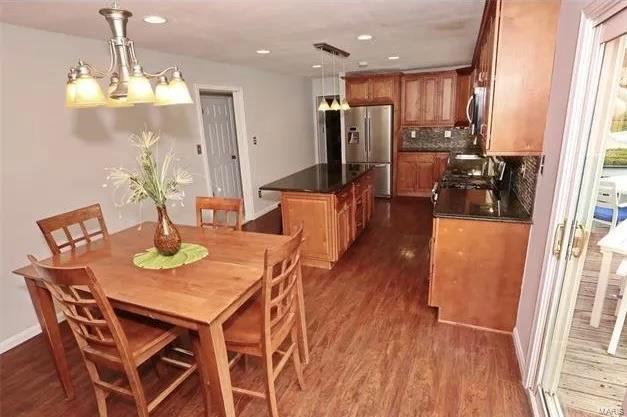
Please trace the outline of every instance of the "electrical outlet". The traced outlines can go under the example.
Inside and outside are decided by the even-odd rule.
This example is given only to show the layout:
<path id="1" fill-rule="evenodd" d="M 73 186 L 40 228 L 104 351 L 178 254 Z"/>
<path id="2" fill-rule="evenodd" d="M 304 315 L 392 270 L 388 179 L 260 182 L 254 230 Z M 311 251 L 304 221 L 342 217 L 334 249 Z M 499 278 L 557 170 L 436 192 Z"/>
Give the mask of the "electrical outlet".
<path id="1" fill-rule="evenodd" d="M 261 198 L 262 198 L 262 192 L 259 188 L 258 193 L 258 197 Z"/>
<path id="2" fill-rule="evenodd" d="M 257 145 L 257 137 L 255 136 L 253 136 L 253 145 Z"/>
<path id="3" fill-rule="evenodd" d="M 449 130 L 445 130 L 444 133 L 444 137 L 447 138 L 451 138 L 452 136 L 452 132 Z"/>
<path id="4" fill-rule="evenodd" d="M 411 133 L 410 134 L 411 138 L 415 139 L 416 137 L 416 132 L 415 130 L 411 130 Z"/>

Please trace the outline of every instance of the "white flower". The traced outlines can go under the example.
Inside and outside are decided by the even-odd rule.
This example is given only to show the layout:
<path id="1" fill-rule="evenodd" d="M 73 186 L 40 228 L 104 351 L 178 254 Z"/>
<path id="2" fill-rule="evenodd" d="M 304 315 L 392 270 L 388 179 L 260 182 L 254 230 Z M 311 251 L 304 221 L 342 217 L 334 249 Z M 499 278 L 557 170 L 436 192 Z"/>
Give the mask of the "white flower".
<path id="1" fill-rule="evenodd" d="M 176 184 L 181 185 L 188 185 L 193 183 L 193 179 L 190 173 L 180 168 L 175 168 L 174 173 L 174 180 Z"/>
<path id="2" fill-rule="evenodd" d="M 115 187 L 118 187 L 125 184 L 129 182 L 133 174 L 127 170 L 122 168 L 109 168 L 109 174 L 106 179 L 111 181 Z"/>
<path id="3" fill-rule="evenodd" d="M 159 141 L 159 135 L 153 132 L 147 130 L 143 130 L 140 137 L 140 135 L 131 135 L 131 143 L 136 147 L 146 150 L 150 148 Z"/>

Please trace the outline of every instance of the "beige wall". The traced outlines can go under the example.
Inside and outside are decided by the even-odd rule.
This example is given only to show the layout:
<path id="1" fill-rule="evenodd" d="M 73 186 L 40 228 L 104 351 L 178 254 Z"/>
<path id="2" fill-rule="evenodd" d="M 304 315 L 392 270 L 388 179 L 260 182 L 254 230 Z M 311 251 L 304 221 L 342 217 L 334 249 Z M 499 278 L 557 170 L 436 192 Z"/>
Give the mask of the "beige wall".
<path id="1" fill-rule="evenodd" d="M 40 218 L 96 202 L 101 204 L 110 229 L 115 231 L 135 223 L 140 219 L 137 207 L 120 210 L 114 209 L 109 189 L 102 189 L 106 167 L 134 164 L 134 153 L 128 142 L 129 134 L 140 130 L 144 125 L 162 132 L 164 150 L 173 143 L 182 163 L 196 175 L 195 184 L 188 188 L 185 207 L 170 209 L 174 222 L 193 223 L 193 196 L 207 194 L 202 156 L 196 155 L 196 145 L 200 140 L 195 105 L 165 108 L 141 107 L 126 109 L 95 109 L 69 110 L 63 107 L 65 75 L 69 66 L 75 64 L 79 57 L 95 65 L 106 65 L 106 42 L 1 24 L 0 28 L 1 44 L 1 158 L 2 180 L 1 215 L 0 350 L 37 330 L 36 319 L 23 283 L 11 275 L 11 270 L 25 264 L 28 252 L 42 258 L 50 254 L 34 222 Z M 153 71 L 175 64 L 180 65 L 190 87 L 195 83 L 243 87 L 243 92 L 255 212 L 259 213 L 274 203 L 272 195 L 257 198 L 257 188 L 261 185 L 314 163 L 314 137 L 312 115 L 311 81 L 298 77 L 140 49 L 137 54 L 147 70 Z M 144 219 L 155 218 L 152 206 L 145 204 Z M 258 146 L 252 143 L 252 136 L 257 136 Z"/>
<path id="2" fill-rule="evenodd" d="M 548 230 L 558 169 L 565 120 L 567 109 L 581 10 L 589 1 L 571 0 L 562 2 L 560 13 L 555 57 L 544 145 L 545 162 L 543 174 L 539 176 L 538 180 L 531 233 L 516 327 L 519 336 L 523 359 L 527 357 L 535 312 L 547 240 L 553 233 Z"/>

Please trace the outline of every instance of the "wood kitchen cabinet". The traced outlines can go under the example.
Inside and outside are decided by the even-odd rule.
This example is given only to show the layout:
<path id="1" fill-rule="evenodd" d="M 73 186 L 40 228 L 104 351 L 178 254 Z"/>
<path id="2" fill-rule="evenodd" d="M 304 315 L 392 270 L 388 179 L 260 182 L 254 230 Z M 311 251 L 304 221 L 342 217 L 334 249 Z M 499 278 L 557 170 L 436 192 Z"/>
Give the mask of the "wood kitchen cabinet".
<path id="1" fill-rule="evenodd" d="M 438 321 L 452 323 L 511 333 L 515 324 L 526 255 L 530 224 L 525 223 L 489 221 L 471 219 L 445 218 L 435 217 L 433 224 L 433 237 L 430 245 L 431 251 L 428 304 L 433 307 L 438 307 Z"/>
<path id="2" fill-rule="evenodd" d="M 402 125 L 418 127 L 438 127 L 455 126 L 456 102 L 457 75 L 455 71 L 444 71 L 446 72 L 427 73 L 403 75 L 401 81 L 401 89 Z"/>
<path id="3" fill-rule="evenodd" d="M 483 148 L 487 155 L 538 155 L 542 153 L 551 78 L 560 0 L 548 0 L 540 2 L 523 2 L 512 0 L 487 0 L 473 62 L 475 68 L 473 80 L 475 86 L 485 88 L 485 100 L 482 107 L 485 115 L 484 122 L 478 127 Z"/>
<path id="4" fill-rule="evenodd" d="M 350 76 L 345 78 L 346 97 L 350 106 L 378 104 L 394 104 L 399 94 L 399 78 L 398 74 L 386 75 L 388 74 L 369 74 L 371 75 Z"/>
<path id="5" fill-rule="evenodd" d="M 461 69 L 457 70 L 455 109 L 455 116 L 454 125 L 457 127 L 468 127 L 470 123 L 468 119 L 467 111 L 470 97 L 473 93 L 473 72 L 471 67 L 469 68 Z"/>
<path id="6" fill-rule="evenodd" d="M 431 192 L 434 185 L 440 178 L 446 168 L 448 160 L 448 153 L 407 152 L 400 152 L 398 156 L 397 191 L 397 195 L 402 196 L 427 197 L 431 196 Z"/>

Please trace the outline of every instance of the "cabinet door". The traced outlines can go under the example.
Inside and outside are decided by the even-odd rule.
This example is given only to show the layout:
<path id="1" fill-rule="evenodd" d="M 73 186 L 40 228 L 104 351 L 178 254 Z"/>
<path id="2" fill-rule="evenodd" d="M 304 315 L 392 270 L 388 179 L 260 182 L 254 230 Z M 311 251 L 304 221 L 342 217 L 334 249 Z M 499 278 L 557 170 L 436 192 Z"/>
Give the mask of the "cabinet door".
<path id="1" fill-rule="evenodd" d="M 420 193 L 428 193 L 432 190 L 434 182 L 434 178 L 433 174 L 434 166 L 433 162 L 421 162 L 417 162 L 418 181 L 417 190 Z"/>
<path id="2" fill-rule="evenodd" d="M 346 97 L 350 105 L 365 104 L 370 100 L 371 94 L 370 90 L 371 88 L 371 83 L 369 78 L 347 78 L 346 81 Z"/>
<path id="3" fill-rule="evenodd" d="M 455 105 L 456 83 L 456 75 L 453 73 L 448 73 L 442 75 L 438 80 L 438 89 L 437 93 L 438 97 L 438 103 L 436 115 L 438 124 L 441 126 L 454 126 L 455 122 Z"/>
<path id="4" fill-rule="evenodd" d="M 372 91 L 371 100 L 375 102 L 379 102 L 392 103 L 395 98 L 395 86 L 396 78 L 392 77 L 374 77 L 371 81 L 372 87 Z"/>
<path id="5" fill-rule="evenodd" d="M 338 249 L 338 258 L 347 250 L 350 244 L 351 238 L 350 215 L 350 207 L 349 203 L 344 203 L 337 213 L 338 235 L 337 239 Z"/>
<path id="6" fill-rule="evenodd" d="M 434 183 L 440 180 L 443 174 L 446 169 L 448 162 L 449 155 L 446 153 L 437 153 L 434 158 L 433 171 L 433 179 Z"/>
<path id="7" fill-rule="evenodd" d="M 398 158 L 397 187 L 397 195 L 411 195 L 415 194 L 418 188 L 418 171 L 417 162 L 413 155 L 407 155 L 399 154 Z"/>
<path id="8" fill-rule="evenodd" d="M 457 75 L 455 97 L 455 126 L 469 126 L 469 123 L 467 115 L 467 108 L 468 102 L 471 96 L 472 86 L 472 74 L 462 74 L 458 73 Z"/>
<path id="9" fill-rule="evenodd" d="M 483 74 L 483 81 L 482 85 L 486 87 L 484 105 L 482 111 L 485 116 L 484 121 L 480 127 L 479 125 L 479 133 L 483 146 L 486 150 L 490 148 L 490 136 L 491 106 L 493 83 L 493 60 L 496 46 L 495 41 L 495 16 L 493 14 L 488 20 L 486 28 L 483 51 L 484 49 L 485 60 Z"/>
<path id="10" fill-rule="evenodd" d="M 427 126 L 434 126 L 438 124 L 438 77 L 432 76 L 422 77 L 421 84 L 421 115 L 420 120 L 422 125 Z"/>
<path id="11" fill-rule="evenodd" d="M 404 77 L 402 80 L 402 124 L 407 125 L 418 125 L 422 122 L 421 115 L 421 78 L 415 76 L 413 77 Z"/>

